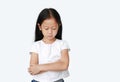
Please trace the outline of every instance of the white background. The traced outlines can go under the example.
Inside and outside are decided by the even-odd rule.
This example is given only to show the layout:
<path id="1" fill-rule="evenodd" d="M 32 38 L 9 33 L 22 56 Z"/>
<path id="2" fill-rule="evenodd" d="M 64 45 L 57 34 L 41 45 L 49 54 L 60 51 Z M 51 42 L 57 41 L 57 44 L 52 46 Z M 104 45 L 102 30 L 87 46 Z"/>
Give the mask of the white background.
<path id="1" fill-rule="evenodd" d="M 1 50 L 0 59 L 0 81 L 9 82 L 30 82 L 31 78 L 31 77 L 27 71 L 27 70 L 29 63 L 29 49 L 33 40 L 34 36 L 34 32 L 36 20 L 39 13 L 43 8 L 47 8 L 52 7 L 56 9 L 60 14 L 62 19 L 63 25 L 63 39 L 68 41 L 66 42 L 68 42 L 71 49 L 70 56 L 70 64 L 69 69 L 70 73 L 70 77 L 66 78 L 65 81 L 68 82 L 120 82 L 120 4 L 119 0 L 67 0 L 33 0 L 0 0 L 0 52 Z"/>

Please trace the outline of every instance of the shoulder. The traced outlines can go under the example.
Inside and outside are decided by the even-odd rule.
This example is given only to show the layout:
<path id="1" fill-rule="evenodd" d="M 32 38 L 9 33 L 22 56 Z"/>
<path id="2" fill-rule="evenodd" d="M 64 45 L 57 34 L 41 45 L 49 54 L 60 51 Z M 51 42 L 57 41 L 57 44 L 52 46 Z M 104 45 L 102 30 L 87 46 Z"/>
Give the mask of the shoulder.
<path id="1" fill-rule="evenodd" d="M 40 41 L 35 41 L 37 42 L 32 42 L 30 49 L 30 52 L 36 52 L 37 54 L 39 47 Z"/>
<path id="2" fill-rule="evenodd" d="M 31 43 L 32 48 L 33 47 L 36 46 L 36 47 L 40 45 L 41 44 L 41 40 L 38 41 L 34 42 Z"/>
<path id="3" fill-rule="evenodd" d="M 57 39 L 57 42 L 61 44 L 65 44 L 63 43 L 67 44 L 69 43 L 65 40 L 61 40 Z"/>
<path id="4" fill-rule="evenodd" d="M 32 45 L 37 45 L 41 43 L 41 40 L 34 42 L 32 42 Z"/>
<path id="5" fill-rule="evenodd" d="M 69 49 L 69 46 L 67 41 L 65 40 L 61 40 L 57 39 L 57 43 L 60 45 L 61 49 Z"/>

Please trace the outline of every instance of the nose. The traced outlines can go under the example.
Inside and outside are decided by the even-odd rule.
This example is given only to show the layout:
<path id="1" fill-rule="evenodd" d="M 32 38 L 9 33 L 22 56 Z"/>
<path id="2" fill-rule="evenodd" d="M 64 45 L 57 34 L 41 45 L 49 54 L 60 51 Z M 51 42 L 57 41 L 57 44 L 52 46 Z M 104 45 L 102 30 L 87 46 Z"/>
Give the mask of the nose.
<path id="1" fill-rule="evenodd" d="M 48 32 L 49 33 L 51 34 L 52 33 L 52 29 L 49 29 Z"/>

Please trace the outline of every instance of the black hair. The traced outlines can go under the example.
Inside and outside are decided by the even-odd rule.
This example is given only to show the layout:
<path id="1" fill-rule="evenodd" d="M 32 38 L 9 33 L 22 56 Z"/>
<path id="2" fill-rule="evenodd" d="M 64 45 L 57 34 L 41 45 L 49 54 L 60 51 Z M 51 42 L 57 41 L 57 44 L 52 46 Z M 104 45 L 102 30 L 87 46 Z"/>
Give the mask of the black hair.
<path id="1" fill-rule="evenodd" d="M 42 10 L 39 15 L 36 23 L 35 34 L 35 41 L 38 41 L 42 39 L 43 37 L 42 31 L 40 29 L 39 31 L 38 22 L 40 25 L 44 22 L 43 21 L 52 17 L 55 19 L 58 24 L 59 28 L 58 26 L 58 31 L 55 37 L 56 38 L 61 40 L 62 38 L 62 24 L 61 19 L 59 14 L 55 9 L 51 8 L 46 8 Z"/>

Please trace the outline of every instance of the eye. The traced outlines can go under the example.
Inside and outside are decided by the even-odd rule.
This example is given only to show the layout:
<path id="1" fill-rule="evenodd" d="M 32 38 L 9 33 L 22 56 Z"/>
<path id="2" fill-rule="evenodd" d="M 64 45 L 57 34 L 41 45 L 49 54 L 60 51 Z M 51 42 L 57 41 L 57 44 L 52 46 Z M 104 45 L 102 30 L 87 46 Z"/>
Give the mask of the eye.
<path id="1" fill-rule="evenodd" d="M 45 28 L 45 30 L 48 30 L 50 28 Z"/>
<path id="2" fill-rule="evenodd" d="M 58 28 L 52 28 L 52 30 L 56 30 Z"/>
<path id="3" fill-rule="evenodd" d="M 46 30 L 50 29 L 46 26 L 43 28 Z"/>
<path id="4" fill-rule="evenodd" d="M 52 30 L 56 30 L 57 28 L 54 26 L 53 25 Z"/>

